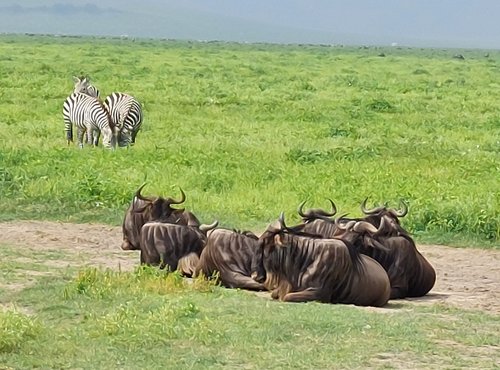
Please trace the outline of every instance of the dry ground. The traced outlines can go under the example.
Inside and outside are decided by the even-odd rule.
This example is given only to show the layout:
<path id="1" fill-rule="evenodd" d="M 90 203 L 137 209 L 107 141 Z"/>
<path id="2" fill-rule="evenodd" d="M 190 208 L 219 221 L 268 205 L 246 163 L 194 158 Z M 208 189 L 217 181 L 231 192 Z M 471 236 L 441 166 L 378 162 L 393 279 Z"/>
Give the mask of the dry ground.
<path id="1" fill-rule="evenodd" d="M 51 222 L 25 221 L 0 223 L 0 245 L 18 246 L 26 250 L 38 251 L 42 250 L 59 251 L 65 256 L 73 256 L 68 259 L 46 261 L 49 266 L 65 266 L 70 265 L 91 266 L 129 270 L 138 264 L 139 256 L 137 251 L 124 251 L 120 250 L 121 236 L 121 228 L 97 224 L 75 224 Z M 500 250 L 489 250 L 456 248 L 439 245 L 419 245 L 418 248 L 437 270 L 437 282 L 432 291 L 425 297 L 411 300 L 417 304 L 433 302 L 444 302 L 464 309 L 479 309 L 496 314 L 500 314 Z M 20 288 L 22 285 L 10 288 Z"/>

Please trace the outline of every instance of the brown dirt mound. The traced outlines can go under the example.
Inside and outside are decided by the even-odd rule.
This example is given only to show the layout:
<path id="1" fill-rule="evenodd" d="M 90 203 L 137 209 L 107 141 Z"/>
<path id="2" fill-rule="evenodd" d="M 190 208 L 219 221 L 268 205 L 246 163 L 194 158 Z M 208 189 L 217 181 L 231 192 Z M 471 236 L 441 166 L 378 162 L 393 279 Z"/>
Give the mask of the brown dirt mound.
<path id="1" fill-rule="evenodd" d="M 12 245 L 35 250 L 45 249 L 50 250 L 59 250 L 75 256 L 71 261 L 62 260 L 58 261 L 51 260 L 50 264 L 59 264 L 63 266 L 75 263 L 75 259 L 82 266 L 94 266 L 129 270 L 138 264 L 139 258 L 137 251 L 121 251 L 120 246 L 122 237 L 121 228 L 97 224 L 75 224 L 51 222 L 25 221 L 10 222 L 0 223 L 0 244 Z M 418 304 L 437 302 L 444 302 L 459 307 L 469 309 L 479 309 L 496 314 L 500 313 L 500 251 L 475 249 L 456 248 L 439 245 L 418 245 L 419 250 L 427 258 L 437 271 L 437 281 L 435 286 L 427 296 L 408 300 Z"/>

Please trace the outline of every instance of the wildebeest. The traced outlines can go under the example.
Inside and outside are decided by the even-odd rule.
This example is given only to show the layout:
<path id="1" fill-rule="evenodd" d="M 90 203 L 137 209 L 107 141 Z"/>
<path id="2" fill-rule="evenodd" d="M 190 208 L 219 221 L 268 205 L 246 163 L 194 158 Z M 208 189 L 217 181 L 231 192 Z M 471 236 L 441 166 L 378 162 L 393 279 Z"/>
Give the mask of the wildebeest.
<path id="1" fill-rule="evenodd" d="M 319 235 L 324 238 L 341 237 L 346 233 L 346 227 L 350 222 L 350 227 L 359 228 L 363 221 L 375 226 L 371 233 L 365 233 L 362 238 L 362 242 L 357 244 L 360 252 L 371 257 L 381 264 L 387 272 L 391 283 L 391 299 L 409 297 L 416 297 L 425 295 L 431 290 L 435 283 L 436 275 L 435 271 L 429 262 L 421 255 L 409 233 L 401 226 L 399 218 L 408 215 L 408 206 L 403 200 L 398 210 L 384 206 L 380 206 L 370 209 L 366 208 L 367 198 L 361 203 L 361 210 L 366 215 L 362 218 L 349 218 L 341 217 L 334 220 L 314 212 L 302 212 L 303 203 L 299 208 L 299 214 L 303 217 L 304 223 L 301 227 L 301 231 Z"/>
<path id="2" fill-rule="evenodd" d="M 141 263 L 151 265 L 157 265 L 161 268 L 167 267 L 172 271 L 176 270 L 180 259 L 189 255 L 197 260 L 203 249 L 207 240 L 206 236 L 206 232 L 216 227 L 219 222 L 216 221 L 210 225 L 191 226 L 159 222 L 149 222 L 143 225 L 140 232 L 140 257 Z M 191 275 L 193 271 L 186 272 Z"/>
<path id="3" fill-rule="evenodd" d="M 213 276 L 214 273 L 218 272 L 218 278 L 222 285 L 229 288 L 240 288 L 254 290 L 265 290 L 264 285 L 251 278 L 251 274 L 254 270 L 252 264 L 258 249 L 258 237 L 254 234 L 250 232 L 241 232 L 233 230 L 221 229 L 216 229 L 209 232 L 206 245 L 201 254 L 199 263 L 196 269 L 195 275 L 202 273 L 207 277 Z"/>
<path id="4" fill-rule="evenodd" d="M 413 240 L 393 219 L 383 216 L 379 227 L 376 232 L 362 238 L 362 242 L 358 244 L 358 250 L 362 253 L 371 257 L 381 264 L 386 271 L 389 277 L 391 285 L 391 299 L 410 297 L 418 297 L 426 294 L 431 290 L 435 283 L 436 275 L 434 268 L 417 249 Z M 345 226 L 338 224 L 337 235 L 341 236 Z M 359 222 L 354 225 L 355 228 Z"/>
<path id="5" fill-rule="evenodd" d="M 141 195 L 141 191 L 146 184 L 142 184 L 136 192 L 130 205 L 126 211 L 122 225 L 123 239 L 121 248 L 125 250 L 136 250 L 140 249 L 140 232 L 143 225 L 148 222 L 155 221 L 180 224 L 181 225 L 199 226 L 200 222 L 194 214 L 184 209 L 177 209 L 172 207 L 172 205 L 181 204 L 185 201 L 186 197 L 182 189 L 180 189 L 182 197 L 178 200 L 172 198 L 154 197 L 146 197 Z"/>
<path id="6" fill-rule="evenodd" d="M 358 253 L 357 240 L 350 242 L 339 239 L 326 239 L 310 237 L 291 228 L 285 227 L 283 213 L 278 221 L 272 223 L 259 238 L 259 250 L 255 265 L 255 279 L 260 282 L 264 281 L 266 288 L 272 291 L 272 297 L 285 301 L 293 301 L 297 302 L 315 300 L 328 303 L 342 303 L 366 306 L 382 306 L 386 304 L 390 295 L 390 285 L 388 277 L 385 271 L 379 263 L 367 256 Z"/>

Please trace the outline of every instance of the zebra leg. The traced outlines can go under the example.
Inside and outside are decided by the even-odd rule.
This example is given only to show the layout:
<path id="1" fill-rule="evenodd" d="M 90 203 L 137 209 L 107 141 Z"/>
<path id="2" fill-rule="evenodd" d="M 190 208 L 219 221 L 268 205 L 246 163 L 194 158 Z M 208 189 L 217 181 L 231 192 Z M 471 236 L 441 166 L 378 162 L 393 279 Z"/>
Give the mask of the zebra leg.
<path id="1" fill-rule="evenodd" d="M 94 130 L 93 135 L 93 144 L 96 148 L 98 145 L 99 140 L 100 136 L 100 131 L 98 130 Z"/>
<path id="2" fill-rule="evenodd" d="M 77 136 L 78 144 L 80 148 L 83 148 L 83 137 L 85 133 L 85 131 L 82 127 L 78 127 L 77 130 Z"/>
<path id="3" fill-rule="evenodd" d="M 93 141 L 93 131 L 91 127 L 87 127 L 87 138 L 86 143 L 90 145 L 92 145 Z"/>

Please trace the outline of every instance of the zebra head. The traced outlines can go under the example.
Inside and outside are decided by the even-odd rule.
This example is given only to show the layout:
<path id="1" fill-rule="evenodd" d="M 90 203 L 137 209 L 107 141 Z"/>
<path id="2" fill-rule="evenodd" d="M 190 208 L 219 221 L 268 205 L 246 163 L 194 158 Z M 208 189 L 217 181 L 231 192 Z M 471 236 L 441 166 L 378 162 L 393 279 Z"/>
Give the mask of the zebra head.
<path id="1" fill-rule="evenodd" d="M 80 77 L 73 76 L 74 86 L 74 93 L 82 93 L 91 96 L 95 98 L 99 98 L 99 91 L 95 86 L 90 83 L 90 78 L 82 76 Z"/>
<path id="2" fill-rule="evenodd" d="M 126 147 L 130 146 L 134 144 L 132 140 L 132 133 L 124 127 L 118 132 L 117 140 L 118 138 L 118 146 L 121 147 Z"/>
<path id="3" fill-rule="evenodd" d="M 115 149 L 117 145 L 118 140 L 117 136 L 117 132 L 115 127 L 104 127 L 101 131 L 101 132 L 103 136 L 103 146 L 108 149 Z"/>

